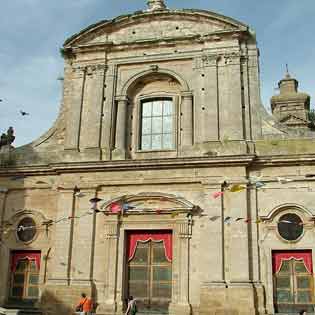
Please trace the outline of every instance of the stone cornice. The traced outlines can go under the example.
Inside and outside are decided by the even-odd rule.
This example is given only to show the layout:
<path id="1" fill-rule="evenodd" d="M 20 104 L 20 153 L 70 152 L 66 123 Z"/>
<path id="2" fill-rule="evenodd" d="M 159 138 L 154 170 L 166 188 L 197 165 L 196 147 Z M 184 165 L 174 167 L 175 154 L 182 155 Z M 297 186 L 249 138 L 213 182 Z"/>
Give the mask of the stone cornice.
<path id="1" fill-rule="evenodd" d="M 202 157 L 159 159 L 135 160 L 113 161 L 80 162 L 60 163 L 54 163 L 45 165 L 31 166 L 22 166 L 11 168 L 0 169 L 0 177 L 11 177 L 22 174 L 27 176 L 52 175 L 57 175 L 65 173 L 96 172 L 138 170 L 156 170 L 184 168 L 225 167 L 230 167 L 245 166 L 243 167 L 258 166 L 271 167 L 286 165 L 286 166 L 303 165 L 315 165 L 315 154 L 299 155 L 260 156 L 250 155 L 242 155 L 215 157 Z"/>
<path id="2" fill-rule="evenodd" d="M 183 158 L 165 159 L 135 160 L 113 161 L 80 162 L 66 163 L 61 163 L 33 166 L 24 166 L 12 168 L 0 169 L 0 177 L 5 176 L 12 176 L 23 173 L 25 175 L 56 175 L 64 173 L 68 173 L 106 171 L 140 170 L 165 169 L 187 168 L 202 167 L 247 166 L 252 163 L 255 157 L 254 155 L 234 155 L 236 156 L 212 157 L 201 157 Z"/>
<path id="3" fill-rule="evenodd" d="M 156 45 L 157 47 L 166 46 L 164 47 L 173 46 L 181 42 L 187 42 L 195 41 L 199 43 L 215 41 L 223 41 L 227 37 L 232 39 L 236 39 L 236 35 L 238 35 L 237 39 L 246 38 L 247 31 L 234 30 L 232 29 L 230 30 L 223 30 L 202 35 L 198 34 L 194 35 L 186 35 L 174 37 L 168 37 L 151 39 L 144 39 L 138 40 L 131 42 L 121 42 L 117 43 L 109 42 L 99 42 L 87 44 L 83 44 L 76 46 L 72 48 L 67 48 L 67 50 L 72 50 L 73 53 L 81 52 L 106 51 L 111 51 L 129 49 L 135 49 L 146 48 L 149 46 Z"/>

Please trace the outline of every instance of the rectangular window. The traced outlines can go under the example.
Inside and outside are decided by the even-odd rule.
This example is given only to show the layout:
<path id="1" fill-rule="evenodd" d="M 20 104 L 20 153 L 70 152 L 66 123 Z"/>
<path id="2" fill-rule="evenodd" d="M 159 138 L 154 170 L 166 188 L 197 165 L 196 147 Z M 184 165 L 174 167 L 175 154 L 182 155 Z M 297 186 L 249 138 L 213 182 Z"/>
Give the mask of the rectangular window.
<path id="1" fill-rule="evenodd" d="M 175 122 L 175 110 L 173 100 L 170 98 L 160 98 L 158 99 L 142 101 L 141 106 L 141 124 L 140 145 L 140 149 L 145 151 L 156 150 L 170 150 L 175 148 Z"/>

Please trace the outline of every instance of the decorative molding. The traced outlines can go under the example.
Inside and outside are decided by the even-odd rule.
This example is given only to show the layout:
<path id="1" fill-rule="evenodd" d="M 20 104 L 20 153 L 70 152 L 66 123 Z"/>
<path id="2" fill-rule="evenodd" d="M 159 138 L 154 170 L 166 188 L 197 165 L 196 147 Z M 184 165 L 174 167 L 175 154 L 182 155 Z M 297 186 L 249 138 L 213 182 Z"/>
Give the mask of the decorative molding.
<path id="1" fill-rule="evenodd" d="M 105 226 L 105 239 L 118 239 L 118 221 L 117 223 L 107 224 Z"/>
<path id="2" fill-rule="evenodd" d="M 180 238 L 184 239 L 191 238 L 192 234 L 192 228 L 191 230 L 192 221 L 193 220 L 189 219 L 185 222 L 182 222 L 177 224 L 177 229 L 179 237 Z"/>
<path id="3" fill-rule="evenodd" d="M 201 56 L 194 59 L 194 68 L 196 69 L 208 67 L 216 67 L 220 58 L 221 58 L 219 54 L 205 54 Z"/>
<path id="4" fill-rule="evenodd" d="M 87 75 L 90 75 L 98 73 L 103 73 L 106 69 L 107 71 L 108 66 L 104 64 L 92 64 L 88 65 L 76 65 L 72 67 L 72 73 L 79 77 L 83 76 L 86 72 Z"/>

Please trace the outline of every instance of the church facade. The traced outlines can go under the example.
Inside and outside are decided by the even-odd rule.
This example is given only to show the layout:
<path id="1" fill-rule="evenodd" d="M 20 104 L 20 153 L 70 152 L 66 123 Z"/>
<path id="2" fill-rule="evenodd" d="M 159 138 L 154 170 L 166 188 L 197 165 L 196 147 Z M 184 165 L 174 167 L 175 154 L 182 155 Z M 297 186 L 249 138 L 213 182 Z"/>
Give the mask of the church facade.
<path id="1" fill-rule="evenodd" d="M 96 313 L 103 315 L 123 314 L 128 296 L 133 295 L 137 300 L 139 311 L 147 314 L 196 315 L 240 315 L 296 313 L 304 309 L 311 312 L 314 304 L 315 218 L 314 194 L 315 190 L 315 134 L 309 121 L 310 97 L 298 91 L 298 82 L 288 74 L 279 82 L 280 94 L 273 97 L 271 103 L 273 115 L 267 114 L 260 100 L 259 54 L 254 33 L 246 24 L 209 11 L 188 9 L 169 10 L 163 0 L 149 0 L 147 9 L 92 25 L 66 40 L 62 50 L 65 62 L 63 96 L 59 115 L 54 125 L 45 135 L 28 145 L 15 149 L 9 143 L 0 147 L 0 285 L 0 305 L 5 309 L 38 309 L 45 314 L 71 314 L 81 292 L 88 293 L 96 303 Z"/>

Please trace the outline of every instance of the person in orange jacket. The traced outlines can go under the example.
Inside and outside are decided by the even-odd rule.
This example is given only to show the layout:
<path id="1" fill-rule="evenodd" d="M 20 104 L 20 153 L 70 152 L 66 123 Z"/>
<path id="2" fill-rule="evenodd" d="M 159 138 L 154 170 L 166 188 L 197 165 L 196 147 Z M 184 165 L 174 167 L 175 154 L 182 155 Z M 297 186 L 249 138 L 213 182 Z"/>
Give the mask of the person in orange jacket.
<path id="1" fill-rule="evenodd" d="M 77 314 L 86 315 L 91 315 L 91 313 L 93 309 L 93 304 L 92 299 L 88 298 L 85 293 L 82 293 L 81 296 L 81 298 L 77 306 L 76 307 L 76 312 Z"/>

